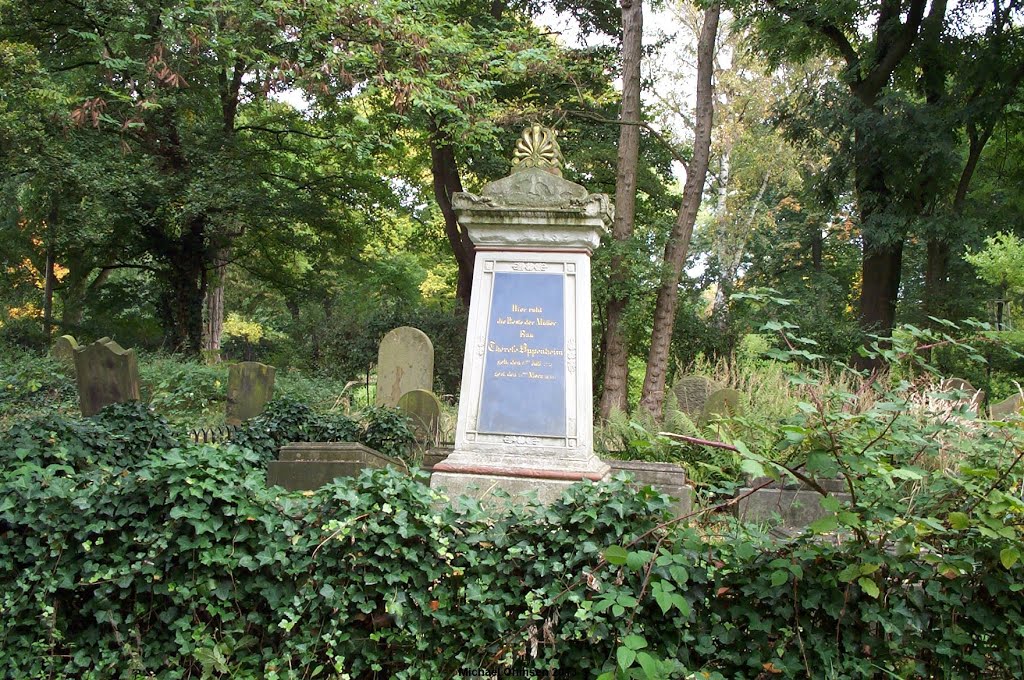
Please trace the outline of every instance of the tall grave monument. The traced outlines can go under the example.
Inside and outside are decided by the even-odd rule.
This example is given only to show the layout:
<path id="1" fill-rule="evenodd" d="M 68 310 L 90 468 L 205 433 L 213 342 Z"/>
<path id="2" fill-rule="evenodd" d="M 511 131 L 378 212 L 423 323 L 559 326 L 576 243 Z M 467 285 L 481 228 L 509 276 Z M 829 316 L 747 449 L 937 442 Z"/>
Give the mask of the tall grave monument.
<path id="1" fill-rule="evenodd" d="M 534 490 L 545 503 L 558 497 L 567 485 L 586 479 L 597 481 L 605 477 L 610 468 L 593 453 L 593 420 L 590 256 L 612 219 L 612 206 L 606 194 L 589 194 L 585 188 L 561 178 L 561 155 L 553 132 L 534 125 L 517 143 L 511 175 L 486 185 L 479 196 L 462 192 L 453 195 L 453 208 L 477 249 L 455 447 L 447 459 L 434 467 L 431 484 L 453 496 L 464 494 L 481 496 L 498 487 L 514 494 Z"/>

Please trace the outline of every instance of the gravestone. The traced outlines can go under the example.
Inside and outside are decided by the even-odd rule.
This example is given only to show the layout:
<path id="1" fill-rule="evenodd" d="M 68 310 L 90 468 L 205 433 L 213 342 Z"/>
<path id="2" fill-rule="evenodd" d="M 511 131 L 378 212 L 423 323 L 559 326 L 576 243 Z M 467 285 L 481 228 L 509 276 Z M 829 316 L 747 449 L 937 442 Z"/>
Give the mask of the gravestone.
<path id="1" fill-rule="evenodd" d="M 820 506 L 824 497 L 818 491 L 790 478 L 782 481 L 761 477 L 753 479 L 738 492 L 739 500 L 736 504 L 736 516 L 743 521 L 761 523 L 778 521 L 784 529 L 800 529 L 833 513 Z M 852 501 L 847 483 L 840 479 L 817 479 L 816 482 L 823 491 L 840 502 L 841 506 L 848 506 Z"/>
<path id="2" fill-rule="evenodd" d="M 269 462 L 267 486 L 281 486 L 290 491 L 317 489 L 340 477 L 357 477 L 364 468 L 381 468 L 389 466 L 402 470 L 407 469 L 402 461 L 384 455 L 359 443 L 339 442 L 303 442 L 287 444 L 280 449 L 279 460 Z"/>
<path id="3" fill-rule="evenodd" d="M 80 348 L 74 336 L 68 335 L 62 335 L 55 340 L 50 351 L 50 356 L 69 366 L 74 366 L 74 351 Z"/>
<path id="4" fill-rule="evenodd" d="M 441 408 L 440 400 L 429 390 L 416 389 L 405 393 L 398 401 L 397 408 L 410 417 L 417 440 L 421 442 L 437 443 Z"/>
<path id="5" fill-rule="evenodd" d="M 553 132 L 536 126 L 526 130 L 517 144 L 511 175 L 486 185 L 479 196 L 462 192 L 453 195 L 453 208 L 477 249 L 454 451 L 434 468 L 430 486 L 445 490 L 451 498 L 466 493 L 482 498 L 497 488 L 515 495 L 535 491 L 540 502 L 552 502 L 573 482 L 605 479 L 610 467 L 593 453 L 592 347 L 590 257 L 612 219 L 611 201 L 561 177 L 561 155 Z"/>
<path id="6" fill-rule="evenodd" d="M 742 404 L 743 395 L 739 391 L 729 388 L 724 388 L 711 392 L 706 401 L 702 413 L 701 421 L 705 423 L 716 417 L 721 418 L 742 415 L 743 411 Z"/>
<path id="7" fill-rule="evenodd" d="M 84 417 L 94 415 L 107 405 L 141 399 L 136 355 L 132 349 L 125 350 L 110 338 L 105 337 L 89 345 L 74 350 L 74 360 L 81 412 Z"/>
<path id="8" fill-rule="evenodd" d="M 429 337 L 419 329 L 404 326 L 395 329 L 386 334 L 379 347 L 377 370 L 377 389 L 375 403 L 378 406 L 396 407 L 402 395 L 413 390 L 431 390 L 433 385 L 434 351 Z"/>
<path id="9" fill-rule="evenodd" d="M 704 376 L 693 375 L 691 376 L 684 376 L 678 380 L 673 389 L 680 410 L 695 422 L 702 416 L 708 396 L 722 386 Z"/>
<path id="10" fill-rule="evenodd" d="M 991 406 L 990 411 L 991 418 L 995 420 L 1006 420 L 1016 415 L 1020 415 L 1024 409 L 1024 397 L 1018 393 L 1005 400 Z"/>
<path id="11" fill-rule="evenodd" d="M 227 391 L 226 421 L 227 425 L 239 425 L 243 422 L 260 414 L 273 396 L 276 368 L 257 362 L 241 362 L 230 366 Z"/>
<path id="12" fill-rule="evenodd" d="M 692 487 L 688 485 L 685 471 L 681 466 L 671 463 L 609 459 L 605 461 L 610 465 L 613 474 L 626 471 L 632 475 L 637 484 L 644 486 L 648 486 L 675 499 L 672 511 L 676 517 L 687 515 L 691 512 L 693 491 Z"/>
<path id="13" fill-rule="evenodd" d="M 963 405 L 968 407 L 971 412 L 976 415 L 985 398 L 985 393 L 977 389 L 968 381 L 959 378 L 954 377 L 947 378 L 940 382 L 938 389 L 939 392 L 946 393 L 959 391 L 963 392 L 967 395 L 954 401 L 957 406 Z"/>

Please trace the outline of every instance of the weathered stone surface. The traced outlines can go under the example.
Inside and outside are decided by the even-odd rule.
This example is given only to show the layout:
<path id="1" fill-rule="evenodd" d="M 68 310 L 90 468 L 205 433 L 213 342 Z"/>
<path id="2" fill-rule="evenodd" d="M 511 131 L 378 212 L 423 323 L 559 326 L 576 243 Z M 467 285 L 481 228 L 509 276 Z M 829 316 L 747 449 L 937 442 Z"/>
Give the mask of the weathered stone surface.
<path id="1" fill-rule="evenodd" d="M 1015 415 L 1021 415 L 1024 410 L 1024 398 L 1018 393 L 1001 402 L 994 404 L 990 407 L 991 419 L 1001 420 L 1009 418 Z"/>
<path id="2" fill-rule="evenodd" d="M 453 452 L 453 446 L 449 445 L 440 445 L 432 448 L 424 453 L 421 468 L 428 473 L 433 471 L 434 466 L 444 461 Z"/>
<path id="3" fill-rule="evenodd" d="M 740 489 L 739 494 L 741 498 L 736 507 L 736 514 L 739 519 L 750 522 L 763 523 L 780 521 L 782 527 L 788 529 L 797 529 L 805 527 L 813 522 L 832 514 L 821 507 L 820 503 L 824 497 L 818 492 L 791 480 L 773 481 L 770 486 L 753 491 L 769 478 L 758 478 L 751 481 L 749 486 Z M 819 479 L 815 482 L 839 501 L 841 505 L 847 505 L 852 501 L 844 480 Z"/>
<path id="4" fill-rule="evenodd" d="M 405 393 L 398 401 L 397 408 L 409 416 L 418 442 L 437 443 L 441 409 L 441 404 L 438 398 L 428 390 L 417 389 Z"/>
<path id="5" fill-rule="evenodd" d="M 677 516 L 689 514 L 692 508 L 693 488 L 686 483 L 686 475 L 684 469 L 677 465 L 669 463 L 638 461 L 630 461 L 610 459 L 605 461 L 611 466 L 613 475 L 622 472 L 630 473 L 639 485 L 646 486 L 651 486 L 657 490 L 676 499 L 674 511 Z"/>
<path id="6" fill-rule="evenodd" d="M 50 355 L 54 358 L 69 366 L 74 366 L 74 351 L 80 348 L 74 336 L 68 335 L 62 335 L 55 340 L 50 351 Z"/>
<path id="7" fill-rule="evenodd" d="M 289 444 L 280 448 L 279 461 L 272 461 L 268 467 L 268 486 L 277 485 L 290 491 L 301 490 L 316 490 L 337 478 L 358 476 L 363 469 L 391 466 L 405 470 L 404 462 L 388 457 L 362 444 L 337 442 L 305 442 Z"/>
<path id="8" fill-rule="evenodd" d="M 954 377 L 944 379 L 938 386 L 939 393 L 962 392 L 966 395 L 953 401 L 956 408 L 966 406 L 970 412 L 976 415 L 985 399 L 985 393 L 977 389 L 969 382 L 963 379 Z"/>
<path id="9" fill-rule="evenodd" d="M 430 390 L 433 386 L 434 352 L 432 344 L 428 336 L 420 330 L 412 327 L 404 326 L 390 331 L 383 339 L 379 347 L 377 371 L 377 388 L 375 405 L 382 406 L 396 407 L 402 395 L 413 390 Z"/>
<path id="10" fill-rule="evenodd" d="M 92 344 L 74 350 L 74 359 L 81 411 L 83 416 L 93 416 L 108 404 L 141 400 L 136 356 L 133 349 L 125 350 L 110 338 L 104 337 Z"/>
<path id="11" fill-rule="evenodd" d="M 743 411 L 743 395 L 738 391 L 729 387 L 712 392 L 708 397 L 702 412 L 702 422 L 707 422 L 715 417 L 724 417 L 742 415 Z"/>
<path id="12" fill-rule="evenodd" d="M 705 376 L 693 375 L 681 377 L 676 383 L 673 389 L 680 410 L 696 422 L 701 418 L 709 395 L 722 387 Z"/>
<path id="13" fill-rule="evenodd" d="M 226 421 L 228 425 L 237 425 L 260 414 L 273 396 L 276 368 L 257 362 L 241 362 L 230 367 L 229 372 L 227 392 Z"/>
<path id="14" fill-rule="evenodd" d="M 526 502 L 529 497 L 534 497 L 542 504 L 549 504 L 559 499 L 566 489 L 579 481 L 531 478 L 522 476 L 452 473 L 435 470 L 431 476 L 430 487 L 440 491 L 452 499 L 462 496 L 478 499 L 486 506 L 497 509 Z M 507 500 L 501 496 L 505 492 L 510 496 Z"/>

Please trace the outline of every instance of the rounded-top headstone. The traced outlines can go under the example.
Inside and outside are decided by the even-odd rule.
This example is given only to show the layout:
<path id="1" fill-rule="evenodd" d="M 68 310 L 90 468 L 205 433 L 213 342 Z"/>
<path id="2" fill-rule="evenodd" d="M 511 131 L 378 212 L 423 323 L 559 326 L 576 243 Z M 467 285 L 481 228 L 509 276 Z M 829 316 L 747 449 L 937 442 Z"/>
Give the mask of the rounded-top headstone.
<path id="1" fill-rule="evenodd" d="M 724 388 L 712 392 L 708 397 L 704 407 L 702 420 L 706 422 L 714 417 L 726 417 L 742 415 L 743 411 L 742 405 L 743 397 L 742 393 L 734 389 Z"/>
<path id="2" fill-rule="evenodd" d="M 242 362 L 229 367 L 227 395 L 226 420 L 227 425 L 237 425 L 262 413 L 266 405 L 271 399 L 273 395 L 276 370 L 275 367 L 256 362 Z"/>
<path id="3" fill-rule="evenodd" d="M 421 330 L 407 326 L 394 329 L 385 335 L 379 347 L 377 371 L 377 389 L 375 404 L 379 406 L 396 407 L 402 395 L 413 390 L 430 390 L 433 385 L 434 351 L 430 338 Z"/>
<path id="4" fill-rule="evenodd" d="M 55 340 L 50 351 L 51 356 L 65 364 L 70 365 L 74 365 L 74 351 L 80 347 L 75 338 L 70 335 L 62 335 Z"/>
<path id="5" fill-rule="evenodd" d="M 692 419 L 700 417 L 704 410 L 705 405 L 710 394 L 722 387 L 705 376 L 691 375 L 679 379 L 673 389 L 680 410 Z"/>
<path id="6" fill-rule="evenodd" d="M 1007 419 L 1020 414 L 1024 413 L 1024 397 L 1018 393 L 1001 402 L 994 404 L 990 407 L 990 414 L 993 419 L 1000 420 Z"/>
<path id="7" fill-rule="evenodd" d="M 419 441 L 436 441 L 441 411 L 441 404 L 438 398 L 429 390 L 416 389 L 403 394 L 397 404 L 397 408 L 409 416 L 412 422 L 416 436 Z"/>

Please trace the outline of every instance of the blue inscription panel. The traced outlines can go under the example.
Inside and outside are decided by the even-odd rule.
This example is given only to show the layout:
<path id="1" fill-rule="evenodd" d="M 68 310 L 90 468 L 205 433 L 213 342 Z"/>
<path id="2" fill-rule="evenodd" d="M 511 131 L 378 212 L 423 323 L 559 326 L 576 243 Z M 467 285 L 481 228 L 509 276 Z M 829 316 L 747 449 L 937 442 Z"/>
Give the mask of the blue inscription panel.
<path id="1" fill-rule="evenodd" d="M 496 272 L 494 278 L 484 364 L 484 373 L 477 431 L 489 433 L 561 437 L 566 435 L 566 381 L 564 311 L 564 276 L 560 274 Z"/>

